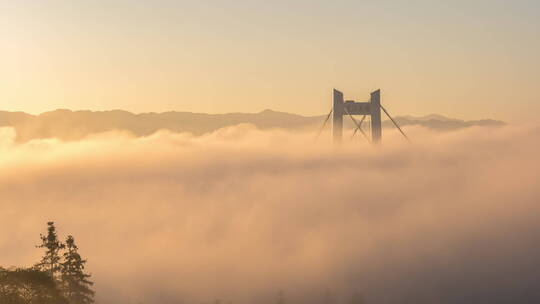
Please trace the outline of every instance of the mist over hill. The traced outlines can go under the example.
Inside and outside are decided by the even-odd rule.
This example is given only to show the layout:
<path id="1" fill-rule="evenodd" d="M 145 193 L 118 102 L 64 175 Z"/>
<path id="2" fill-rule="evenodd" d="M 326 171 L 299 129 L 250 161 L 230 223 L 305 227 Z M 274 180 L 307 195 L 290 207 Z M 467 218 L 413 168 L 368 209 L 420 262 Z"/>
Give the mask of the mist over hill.
<path id="1" fill-rule="evenodd" d="M 326 116 L 305 116 L 268 110 L 257 113 L 240 113 L 214 114 L 183 112 L 146 113 L 136 114 L 122 110 L 104 111 L 74 111 L 62 109 L 43 113 L 39 115 L 33 115 L 22 112 L 14 112 L 0 111 L 0 127 L 13 127 L 17 133 L 17 141 L 22 142 L 34 139 L 45 138 L 58 138 L 64 140 L 78 140 L 92 134 L 116 130 L 125 131 L 137 136 L 143 136 L 152 134 L 159 130 L 165 129 L 175 132 L 188 132 L 198 136 L 221 128 L 245 123 L 252 124 L 261 129 L 310 130 L 315 130 L 321 126 Z M 454 130 L 474 126 L 502 126 L 504 122 L 489 119 L 485 120 L 470 121 L 448 118 L 441 115 L 434 114 L 422 117 L 406 116 L 399 116 L 394 119 L 402 126 L 419 125 L 431 129 L 443 131 Z M 391 121 L 383 121 L 383 127 L 392 127 Z M 352 128 L 353 124 L 350 120 L 346 120 L 345 127 Z"/>

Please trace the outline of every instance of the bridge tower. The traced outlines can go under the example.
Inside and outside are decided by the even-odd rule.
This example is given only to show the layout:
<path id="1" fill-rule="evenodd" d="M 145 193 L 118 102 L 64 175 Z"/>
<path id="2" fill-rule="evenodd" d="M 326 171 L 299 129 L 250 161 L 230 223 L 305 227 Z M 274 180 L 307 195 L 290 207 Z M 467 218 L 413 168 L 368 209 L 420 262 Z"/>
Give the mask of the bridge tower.
<path id="1" fill-rule="evenodd" d="M 333 136 L 334 144 L 338 145 L 342 142 L 343 134 L 343 116 L 349 116 L 354 120 L 353 115 L 363 115 L 371 117 L 371 137 L 372 143 L 377 144 L 381 143 L 382 136 L 381 113 L 381 98 L 380 89 L 371 93 L 370 100 L 367 102 L 356 102 L 353 100 L 344 101 L 343 93 L 335 89 L 333 91 Z"/>

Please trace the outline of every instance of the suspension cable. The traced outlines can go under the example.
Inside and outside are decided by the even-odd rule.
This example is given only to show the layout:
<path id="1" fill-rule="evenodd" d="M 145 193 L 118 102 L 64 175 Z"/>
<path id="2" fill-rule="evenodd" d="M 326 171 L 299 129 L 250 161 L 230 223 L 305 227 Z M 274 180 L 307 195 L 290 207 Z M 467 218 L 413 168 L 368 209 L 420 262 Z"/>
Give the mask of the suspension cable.
<path id="1" fill-rule="evenodd" d="M 351 137 L 351 141 L 353 139 L 358 131 L 358 127 L 356 128 L 355 129 Z M 359 124 L 360 126 L 361 127 L 367 115 L 364 115 L 361 120 Z"/>
<path id="2" fill-rule="evenodd" d="M 333 109 L 331 109 L 324 122 L 317 135 L 316 134 L 315 143 L 318 140 L 323 131 L 331 116 L 333 112 Z"/>
<path id="3" fill-rule="evenodd" d="M 411 143 L 411 140 L 409 138 L 403 131 L 397 123 L 390 115 L 386 109 L 381 105 L 380 106 L 381 108 L 389 118 L 397 129 L 399 130 L 406 140 L 410 143 Z"/>
<path id="4" fill-rule="evenodd" d="M 347 109 L 348 108 L 344 108 L 346 113 L 352 120 L 356 125 L 358 129 L 363 135 L 366 140 L 370 143 L 371 143 L 370 139 L 369 138 L 363 130 L 359 124 L 356 120 L 349 112 Z"/>

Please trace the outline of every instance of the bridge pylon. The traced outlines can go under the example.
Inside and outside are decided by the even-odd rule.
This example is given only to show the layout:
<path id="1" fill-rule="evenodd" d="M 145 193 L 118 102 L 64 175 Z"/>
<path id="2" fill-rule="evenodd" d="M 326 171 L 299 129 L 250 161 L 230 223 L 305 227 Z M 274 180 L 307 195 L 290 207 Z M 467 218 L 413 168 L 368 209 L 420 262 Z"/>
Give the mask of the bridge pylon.
<path id="1" fill-rule="evenodd" d="M 343 116 L 349 116 L 356 122 L 353 117 L 353 115 L 363 115 L 371 117 L 371 142 L 374 144 L 379 144 L 382 139 L 381 107 L 381 94 L 380 89 L 371 93 L 369 102 L 356 102 L 353 100 L 344 100 L 343 93 L 336 89 L 333 89 L 333 108 L 332 112 L 333 124 L 333 140 L 335 145 L 341 144 L 343 136 Z"/>

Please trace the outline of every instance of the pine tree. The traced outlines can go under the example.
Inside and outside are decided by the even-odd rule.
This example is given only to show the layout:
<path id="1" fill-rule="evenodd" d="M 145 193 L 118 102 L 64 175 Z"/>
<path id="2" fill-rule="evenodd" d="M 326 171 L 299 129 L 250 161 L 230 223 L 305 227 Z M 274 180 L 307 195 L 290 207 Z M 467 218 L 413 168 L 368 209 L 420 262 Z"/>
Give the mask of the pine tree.
<path id="1" fill-rule="evenodd" d="M 45 248 L 45 253 L 41 260 L 35 267 L 40 270 L 48 272 L 51 277 L 56 278 L 56 274 L 60 271 L 60 265 L 61 257 L 60 252 L 65 246 L 58 239 L 54 222 L 48 222 L 48 231 L 47 235 L 40 235 L 42 243 L 37 248 Z"/>
<path id="2" fill-rule="evenodd" d="M 61 280 L 65 296 L 68 298 L 70 304 L 87 304 L 94 303 L 94 296 L 95 292 L 92 290 L 93 282 L 88 279 L 92 276 L 84 272 L 86 260 L 82 259 L 78 252 L 78 248 L 73 237 L 69 235 L 66 240 L 66 250 L 63 255 L 64 257 L 64 262 L 60 264 L 61 266 Z"/>

